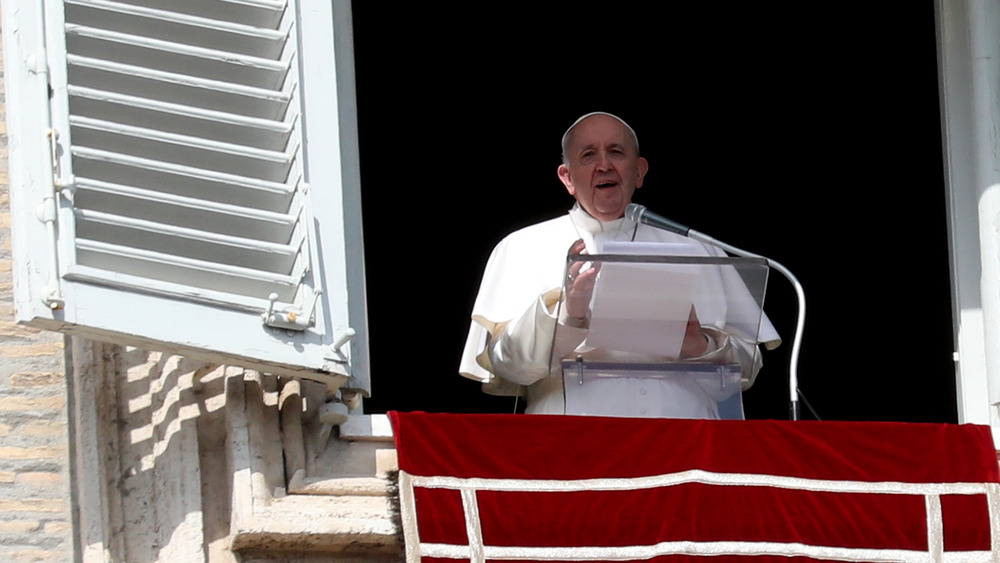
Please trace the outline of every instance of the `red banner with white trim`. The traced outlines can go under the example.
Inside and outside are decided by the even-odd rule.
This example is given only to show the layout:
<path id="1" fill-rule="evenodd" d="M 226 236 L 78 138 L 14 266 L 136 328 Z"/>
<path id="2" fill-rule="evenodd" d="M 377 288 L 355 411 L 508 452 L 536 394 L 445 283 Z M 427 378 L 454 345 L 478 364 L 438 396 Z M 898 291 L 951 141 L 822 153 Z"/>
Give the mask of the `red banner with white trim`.
<path id="1" fill-rule="evenodd" d="M 554 416 L 391 413 L 399 459 L 401 508 L 408 561 L 432 562 L 541 561 L 699 561 L 795 562 L 800 561 L 1000 561 L 1000 474 L 989 428 L 971 425 L 837 422 L 725 421 Z"/>

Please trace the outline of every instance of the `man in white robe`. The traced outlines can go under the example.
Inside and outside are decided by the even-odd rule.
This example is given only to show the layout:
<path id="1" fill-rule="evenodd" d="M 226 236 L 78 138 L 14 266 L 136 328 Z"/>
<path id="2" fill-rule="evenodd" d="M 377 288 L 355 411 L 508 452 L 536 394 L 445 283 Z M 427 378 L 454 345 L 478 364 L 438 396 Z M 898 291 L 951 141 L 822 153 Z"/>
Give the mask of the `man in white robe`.
<path id="1" fill-rule="evenodd" d="M 598 240 L 613 240 L 685 243 L 694 247 L 694 255 L 726 256 L 721 250 L 675 234 L 631 222 L 623 216 L 635 190 L 641 187 L 649 164 L 639 155 L 637 139 L 632 129 L 620 119 L 604 112 L 584 115 L 568 129 L 563 138 L 563 164 L 558 167 L 558 176 L 577 202 L 569 214 L 513 232 L 496 246 L 489 260 L 472 314 L 472 321 L 460 368 L 460 374 L 483 382 L 485 392 L 518 396 L 526 388 L 527 413 L 574 414 L 692 418 L 719 418 L 717 403 L 736 390 L 721 391 L 695 378 L 652 379 L 634 378 L 591 380 L 582 385 L 563 385 L 559 360 L 586 353 L 577 347 L 586 339 L 590 302 L 598 269 L 576 262 L 565 272 L 567 254 L 596 253 Z M 696 310 L 702 309 L 695 300 L 679 359 L 740 363 L 748 387 L 761 365 L 755 343 L 728 334 L 724 318 L 698 319 Z M 760 342 L 776 346 L 779 341 L 766 316 L 762 321 Z M 567 272 L 570 280 L 563 296 L 563 280 Z"/>

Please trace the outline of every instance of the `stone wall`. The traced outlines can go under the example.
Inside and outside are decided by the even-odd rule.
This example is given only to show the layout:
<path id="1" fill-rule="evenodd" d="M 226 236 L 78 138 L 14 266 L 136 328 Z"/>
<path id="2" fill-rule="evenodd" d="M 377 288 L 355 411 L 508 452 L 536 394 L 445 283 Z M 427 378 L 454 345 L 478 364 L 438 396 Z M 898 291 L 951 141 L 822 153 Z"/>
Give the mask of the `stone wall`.
<path id="1" fill-rule="evenodd" d="M 13 302 L 5 99 L 0 89 L 0 561 L 69 561 L 73 559 L 72 507 L 70 488 L 70 454 L 65 373 L 64 338 L 61 334 L 30 329 L 14 324 Z"/>

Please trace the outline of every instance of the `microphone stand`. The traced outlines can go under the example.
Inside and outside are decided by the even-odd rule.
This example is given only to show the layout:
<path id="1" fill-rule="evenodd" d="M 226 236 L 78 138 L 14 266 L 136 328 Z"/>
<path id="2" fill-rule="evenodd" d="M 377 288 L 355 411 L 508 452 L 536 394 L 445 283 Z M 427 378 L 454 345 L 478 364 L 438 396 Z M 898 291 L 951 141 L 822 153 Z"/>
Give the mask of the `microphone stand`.
<path id="1" fill-rule="evenodd" d="M 790 419 L 794 421 L 800 420 L 800 409 L 798 397 L 798 381 L 797 368 L 802 336 L 804 331 L 805 313 L 806 302 L 803 288 L 799 281 L 786 267 L 774 260 L 757 254 L 746 251 L 720 241 L 712 237 L 660 216 L 655 216 L 643 206 L 631 202 L 626 211 L 626 216 L 631 220 L 673 232 L 707 244 L 716 246 L 732 254 L 743 257 L 764 259 L 768 265 L 781 273 L 793 284 L 798 300 L 798 316 L 789 364 L 789 389 L 790 399 L 789 408 Z"/>

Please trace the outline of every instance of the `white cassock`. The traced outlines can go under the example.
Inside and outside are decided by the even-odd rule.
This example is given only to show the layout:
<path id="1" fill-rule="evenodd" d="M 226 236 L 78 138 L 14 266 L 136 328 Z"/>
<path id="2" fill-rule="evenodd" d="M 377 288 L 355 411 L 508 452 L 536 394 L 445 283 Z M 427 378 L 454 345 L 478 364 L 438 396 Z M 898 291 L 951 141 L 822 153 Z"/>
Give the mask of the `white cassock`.
<path id="1" fill-rule="evenodd" d="M 482 382 L 485 393 L 516 396 L 526 389 L 528 413 L 688 418 L 719 418 L 717 402 L 726 398 L 718 389 L 705 385 L 696 378 L 637 378 L 588 380 L 583 384 L 563 384 L 560 361 L 568 356 L 602 357 L 577 346 L 584 342 L 588 330 L 562 324 L 556 333 L 556 324 L 568 321 L 556 318 L 568 251 L 574 242 L 583 238 L 589 253 L 595 254 L 598 240 L 609 240 L 681 243 L 692 245 L 704 256 L 725 256 L 724 251 L 669 232 L 638 224 L 624 218 L 602 223 L 575 205 L 569 214 L 516 231 L 500 242 L 489 258 L 472 314 L 472 322 L 459 369 L 462 375 Z M 694 301 L 701 326 L 717 340 L 714 354 L 722 360 L 741 363 L 748 388 L 762 364 L 756 346 L 758 342 L 772 349 L 781 342 L 769 320 L 763 315 L 756 343 L 731 335 L 735 331 L 726 326 L 726 310 L 713 311 L 709 299 L 700 299 L 696 293 Z M 706 294 L 723 292 L 731 284 L 743 284 L 736 273 L 717 275 L 697 291 Z"/>

